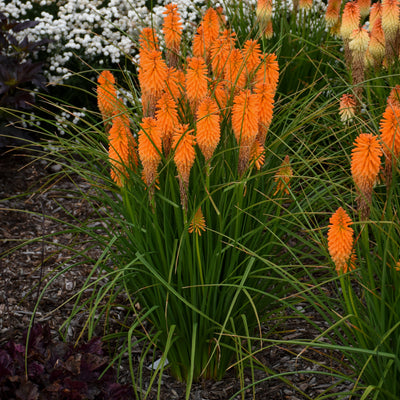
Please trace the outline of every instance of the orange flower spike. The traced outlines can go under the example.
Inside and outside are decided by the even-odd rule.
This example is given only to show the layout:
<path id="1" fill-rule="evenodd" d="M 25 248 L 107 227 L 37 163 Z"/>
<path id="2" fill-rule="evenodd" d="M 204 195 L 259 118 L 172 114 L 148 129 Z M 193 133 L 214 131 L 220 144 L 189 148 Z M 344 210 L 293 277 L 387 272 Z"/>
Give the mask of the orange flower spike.
<path id="1" fill-rule="evenodd" d="M 313 4 L 312 0 L 300 0 L 299 3 L 299 7 L 300 9 L 309 10 L 312 8 L 312 4 Z"/>
<path id="2" fill-rule="evenodd" d="M 207 67 L 205 62 L 203 58 L 199 57 L 194 57 L 188 60 L 188 65 L 186 71 L 185 83 L 187 96 L 194 110 L 197 108 L 198 102 L 206 96 L 207 92 L 207 86 L 208 82 L 207 73 Z"/>
<path id="3" fill-rule="evenodd" d="M 360 11 L 359 7 L 357 3 L 353 1 L 350 1 L 346 3 L 343 11 L 342 20 L 340 31 L 341 36 L 344 41 L 348 41 L 350 38 L 350 36 L 354 30 L 359 28 L 361 17 Z"/>
<path id="4" fill-rule="evenodd" d="M 154 118 L 148 117 L 144 117 L 141 125 L 141 129 L 138 133 L 138 148 L 139 158 L 143 166 L 143 179 L 147 186 L 152 186 L 156 179 L 158 166 L 161 160 L 162 142 L 160 129 L 158 127 L 157 122 Z"/>
<path id="5" fill-rule="evenodd" d="M 182 70 L 178 70 L 175 68 L 168 68 L 167 75 L 163 89 L 165 92 L 170 94 L 177 103 L 181 97 L 184 90 L 185 82 L 185 78 L 184 74 Z"/>
<path id="6" fill-rule="evenodd" d="M 173 146 L 175 150 L 174 159 L 179 175 L 188 186 L 190 172 L 195 160 L 195 151 L 194 147 L 195 141 L 195 137 L 192 135 L 193 129 L 188 130 L 189 124 L 180 124 L 175 127 L 173 139 Z"/>
<path id="7" fill-rule="evenodd" d="M 112 120 L 112 126 L 109 132 L 109 158 L 111 165 L 111 169 L 110 173 L 111 177 L 116 184 L 121 187 L 123 186 L 125 180 L 129 178 L 128 170 L 132 165 L 137 166 L 137 158 L 135 150 L 135 141 L 129 129 L 129 120 L 124 114 L 119 116 L 114 116 Z"/>
<path id="8" fill-rule="evenodd" d="M 263 145 L 256 139 L 253 144 L 253 148 L 252 146 L 250 157 L 252 163 L 253 162 L 256 169 L 259 171 L 264 164 L 265 160 L 265 150 Z"/>
<path id="9" fill-rule="evenodd" d="M 164 20 L 163 28 L 163 32 L 165 40 L 166 48 L 166 57 L 168 61 L 169 66 L 174 66 L 175 68 L 178 64 L 179 56 L 179 50 L 181 41 L 182 29 L 182 23 L 181 23 L 177 5 L 172 3 L 166 5 L 166 10 L 163 14 L 165 15 Z"/>
<path id="10" fill-rule="evenodd" d="M 330 222 L 328 233 L 328 249 L 331 257 L 334 263 L 338 274 L 347 273 L 352 264 L 351 261 L 353 249 L 354 237 L 354 232 L 350 225 L 352 225 L 352 220 L 341 206 L 337 211 L 332 215 L 329 222 Z"/>
<path id="11" fill-rule="evenodd" d="M 380 136 L 383 147 L 383 151 L 385 156 L 385 167 L 384 174 L 387 188 L 391 187 L 392 177 L 392 164 L 395 160 L 395 164 L 400 154 L 400 114 L 399 95 L 400 89 L 398 85 L 391 91 L 388 99 L 388 103 L 380 123 Z"/>
<path id="12" fill-rule="evenodd" d="M 343 94 L 340 99 L 339 113 L 342 123 L 346 124 L 351 123 L 354 117 L 355 117 L 356 105 L 356 101 L 353 94 Z"/>
<path id="13" fill-rule="evenodd" d="M 392 153 L 396 159 L 400 153 L 400 108 L 397 103 L 398 100 L 388 98 L 388 104 L 386 108 L 380 123 L 381 140 L 383 144 L 386 157 L 391 158 Z"/>
<path id="14" fill-rule="evenodd" d="M 273 24 L 272 20 L 269 20 L 267 23 L 263 33 L 265 38 L 267 39 L 271 39 L 273 36 Z"/>
<path id="15" fill-rule="evenodd" d="M 193 40 L 193 53 L 195 57 L 204 57 L 209 63 L 211 54 L 211 47 L 214 41 L 218 38 L 219 34 L 220 24 L 220 17 L 217 11 L 212 8 L 209 8 L 204 15 L 202 20 L 197 30 Z"/>
<path id="16" fill-rule="evenodd" d="M 193 54 L 196 57 L 207 57 L 206 50 L 205 42 L 204 38 L 204 34 L 202 25 L 200 25 L 197 29 L 196 33 L 193 38 L 193 42 L 192 46 Z"/>
<path id="17" fill-rule="evenodd" d="M 281 165 L 276 174 L 274 179 L 277 185 L 275 190 L 274 195 L 281 194 L 285 193 L 286 195 L 290 194 L 289 190 L 290 186 L 290 181 L 293 175 L 293 171 L 290 164 L 290 159 L 288 155 L 286 155 Z"/>
<path id="18" fill-rule="evenodd" d="M 223 7 L 220 6 L 215 8 L 216 12 L 217 12 L 220 23 L 220 27 L 222 28 L 226 23 L 226 16 L 225 16 L 223 11 Z"/>
<path id="19" fill-rule="evenodd" d="M 229 99 L 228 92 L 226 88 L 225 83 L 221 81 L 219 82 L 214 80 L 212 83 L 212 87 L 210 91 L 212 95 L 213 99 L 214 97 L 222 114 L 225 110 L 226 110 L 227 104 Z"/>
<path id="20" fill-rule="evenodd" d="M 386 46 L 385 41 L 385 36 L 382 27 L 381 18 L 378 18 L 374 23 L 370 34 L 369 51 L 375 62 L 378 66 L 380 64 L 385 55 L 385 50 Z M 377 4 L 379 3 L 374 3 Z"/>
<path id="21" fill-rule="evenodd" d="M 239 155 L 238 172 L 241 176 L 245 171 L 247 169 L 250 157 L 251 149 L 256 138 L 258 130 L 259 115 L 260 105 L 258 101 L 258 96 L 255 94 L 251 94 L 250 90 L 245 90 L 234 96 L 232 110 L 232 115 L 231 119 L 233 131 L 237 142 L 239 145 Z"/>
<path id="22" fill-rule="evenodd" d="M 168 68 L 165 62 L 162 58 L 161 52 L 157 50 L 153 50 L 145 53 L 140 59 L 139 80 L 142 91 L 143 115 L 154 117 L 156 103 L 162 92 L 165 87 L 165 83 L 168 75 Z"/>
<path id="23" fill-rule="evenodd" d="M 199 207 L 194 216 L 189 226 L 188 231 L 189 233 L 193 233 L 193 232 L 201 236 L 201 231 L 205 231 L 206 229 L 206 225 L 204 217 L 200 207 Z"/>
<path id="24" fill-rule="evenodd" d="M 248 75 L 252 74 L 256 68 L 260 64 L 261 56 L 261 51 L 259 43 L 255 40 L 250 39 L 245 41 L 242 51 L 242 53 L 245 65 L 246 71 Z"/>
<path id="25" fill-rule="evenodd" d="M 382 150 L 377 137 L 376 137 L 371 134 L 362 133 L 357 137 L 354 143 L 354 147 L 352 151 L 351 168 L 352 175 L 356 185 L 362 190 L 372 187 L 375 183 L 380 167 L 380 158 L 382 154 Z"/>
<path id="26" fill-rule="evenodd" d="M 357 200 L 358 207 L 362 220 L 368 217 L 370 210 L 370 204 L 372 200 L 372 193 L 373 187 L 377 179 L 380 168 L 382 151 L 381 147 L 377 138 L 371 134 L 362 133 L 356 138 L 352 152 L 351 163 L 351 170 L 354 182 L 359 193 Z"/>
<path id="27" fill-rule="evenodd" d="M 165 87 L 165 81 L 167 77 L 168 73 L 168 68 L 165 62 L 162 58 L 161 52 L 156 50 L 152 50 L 147 53 L 146 57 L 140 60 L 141 80 L 141 84 L 144 90 L 150 92 L 154 93 L 159 92 Z"/>
<path id="28" fill-rule="evenodd" d="M 369 29 L 371 33 L 373 29 L 376 21 L 382 17 L 382 7 L 380 2 L 375 2 L 377 3 L 372 4 L 370 11 L 369 22 Z"/>
<path id="29" fill-rule="evenodd" d="M 243 89 L 245 85 L 246 81 L 246 71 L 244 66 L 242 52 L 236 48 L 231 51 L 229 58 L 226 63 L 224 70 L 224 75 L 226 82 L 228 90 L 229 90 L 233 87 L 236 89 Z"/>
<path id="30" fill-rule="evenodd" d="M 209 51 L 210 46 L 213 41 L 219 36 L 220 24 L 220 18 L 218 13 L 214 8 L 209 8 L 205 13 L 202 20 L 201 24 L 202 24 L 206 50 Z"/>
<path id="31" fill-rule="evenodd" d="M 170 150 L 173 132 L 175 127 L 178 123 L 178 118 L 177 105 L 173 98 L 171 97 L 169 93 L 164 93 L 157 102 L 156 117 L 158 128 L 160 129 L 165 155 L 168 155 Z"/>
<path id="32" fill-rule="evenodd" d="M 272 0 L 258 0 L 257 3 L 256 11 L 256 15 L 260 23 L 262 31 L 263 30 L 264 30 L 266 23 L 270 21 L 272 18 L 273 3 Z"/>
<path id="33" fill-rule="evenodd" d="M 144 27 L 146 28 L 143 28 L 139 36 L 139 52 L 141 56 L 145 53 L 151 51 L 155 50 L 159 50 L 159 41 L 154 29 L 149 27 Z"/>
<path id="34" fill-rule="evenodd" d="M 232 127 L 238 144 L 244 143 L 246 145 L 251 145 L 255 139 L 257 134 L 260 110 L 260 106 L 257 95 L 251 94 L 250 90 L 245 90 L 234 96 L 232 111 Z"/>
<path id="35" fill-rule="evenodd" d="M 222 75 L 231 51 L 231 46 L 230 44 L 223 35 L 219 36 L 212 44 L 210 50 L 211 63 L 212 69 L 215 79 L 219 79 Z"/>
<path id="36" fill-rule="evenodd" d="M 255 75 L 254 82 L 256 85 L 262 83 L 269 84 L 275 93 L 277 88 L 279 79 L 279 65 L 275 53 L 271 53 L 269 54 L 265 54 L 257 70 Z"/>
<path id="37" fill-rule="evenodd" d="M 195 151 L 194 147 L 195 141 L 195 137 L 192 135 L 193 129 L 188 130 L 188 124 L 179 124 L 175 129 L 173 139 L 173 148 L 175 149 L 174 156 L 174 161 L 177 168 L 180 187 L 180 191 L 181 203 L 185 212 L 187 212 L 187 195 L 189 184 L 190 171 L 195 161 Z"/>
<path id="38" fill-rule="evenodd" d="M 361 18 L 363 18 L 367 17 L 370 13 L 371 4 L 371 0 L 357 0 L 357 3 L 359 6 Z"/>
<path id="39" fill-rule="evenodd" d="M 102 115 L 102 118 L 105 123 L 108 121 L 109 122 L 118 105 L 117 92 L 115 86 L 115 79 L 113 75 L 110 71 L 105 70 L 99 75 L 98 80 L 99 85 L 97 87 L 97 97 L 98 107 Z"/>
<path id="40" fill-rule="evenodd" d="M 392 106 L 393 107 L 399 107 L 400 109 L 400 85 L 396 85 L 391 91 L 390 93 L 387 101 L 388 105 Z"/>
<path id="41" fill-rule="evenodd" d="M 220 124 L 219 119 L 220 119 L 218 106 L 214 100 L 207 96 L 200 104 L 197 111 L 197 119 L 196 126 L 197 130 L 196 137 L 196 141 L 205 158 L 206 162 L 210 160 L 220 140 Z"/>
<path id="42" fill-rule="evenodd" d="M 341 0 L 328 0 L 328 3 L 325 15 L 325 19 L 327 27 L 332 28 L 337 24 L 340 18 Z"/>
<path id="43" fill-rule="evenodd" d="M 257 135 L 257 139 L 263 146 L 265 141 L 268 130 L 272 120 L 273 115 L 274 103 L 274 95 L 275 93 L 270 84 L 260 84 L 255 85 L 254 92 L 257 95 L 260 106 L 259 119 L 259 130 Z"/>
<path id="44" fill-rule="evenodd" d="M 165 15 L 164 19 L 163 30 L 164 37 L 165 39 L 166 47 L 174 51 L 178 51 L 180 46 L 182 30 L 182 25 L 179 14 L 177 5 L 172 3 L 165 6 L 166 9 L 163 14 Z"/>

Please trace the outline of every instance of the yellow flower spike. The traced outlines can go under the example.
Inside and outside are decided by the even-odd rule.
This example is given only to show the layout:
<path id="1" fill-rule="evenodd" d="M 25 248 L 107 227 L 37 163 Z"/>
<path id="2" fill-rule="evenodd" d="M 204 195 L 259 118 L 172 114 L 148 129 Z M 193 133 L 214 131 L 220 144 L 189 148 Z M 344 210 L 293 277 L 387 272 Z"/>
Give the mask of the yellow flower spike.
<path id="1" fill-rule="evenodd" d="M 389 64 L 397 57 L 398 49 L 397 37 L 398 35 L 400 24 L 399 20 L 400 16 L 400 6 L 397 0 L 382 0 L 382 27 L 384 32 L 386 45 L 386 60 Z"/>
<path id="2" fill-rule="evenodd" d="M 361 15 L 360 10 L 358 3 L 353 1 L 350 1 L 346 3 L 343 11 L 342 20 L 340 31 L 341 36 L 344 41 L 350 40 L 350 36 L 354 30 L 359 28 L 360 24 Z"/>
<path id="3" fill-rule="evenodd" d="M 347 124 L 351 123 L 353 120 L 355 116 L 356 108 L 356 101 L 353 94 L 343 94 L 340 99 L 339 112 L 340 118 L 342 122 L 342 123 Z"/>
<path id="4" fill-rule="evenodd" d="M 333 28 L 339 22 L 340 18 L 340 16 L 341 0 L 328 0 L 327 9 L 326 8 L 325 18 L 326 24 L 328 28 Z"/>
<path id="5" fill-rule="evenodd" d="M 331 216 L 328 234 L 328 249 L 332 259 L 335 264 L 337 273 L 340 274 L 348 272 L 348 270 L 354 269 L 355 255 L 352 257 L 353 252 L 354 232 L 350 226 L 352 223 L 351 219 L 342 207 L 339 207 L 337 211 Z"/>
<path id="6" fill-rule="evenodd" d="M 193 232 L 198 235 L 201 236 L 201 231 L 205 231 L 206 229 L 206 225 L 204 217 L 200 207 L 199 207 L 196 212 L 189 226 L 188 231 L 189 233 L 193 233 Z"/>
<path id="7" fill-rule="evenodd" d="M 400 11 L 399 4 L 397 0 L 382 0 L 382 27 L 385 34 L 386 40 L 390 41 L 394 40 L 399 29 L 399 23 Z"/>

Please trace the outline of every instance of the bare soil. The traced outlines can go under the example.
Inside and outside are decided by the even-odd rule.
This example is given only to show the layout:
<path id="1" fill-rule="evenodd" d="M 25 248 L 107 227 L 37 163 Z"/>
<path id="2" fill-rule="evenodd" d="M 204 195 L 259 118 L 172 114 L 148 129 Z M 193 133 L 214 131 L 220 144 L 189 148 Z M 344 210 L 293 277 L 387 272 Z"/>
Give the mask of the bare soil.
<path id="1" fill-rule="evenodd" d="M 76 185 L 85 190 L 90 190 L 90 185 L 77 176 L 61 175 L 55 180 L 49 180 L 50 176 L 61 169 L 60 165 L 43 160 L 33 159 L 27 155 L 19 155 L 18 150 L 0 155 L 0 346 L 10 340 L 19 340 L 35 314 L 35 321 L 49 324 L 55 340 L 62 341 L 59 331 L 70 314 L 73 304 L 72 297 L 78 293 L 93 268 L 93 264 L 80 263 L 78 268 L 73 267 L 72 249 L 79 249 L 91 259 L 95 260 L 101 255 L 101 249 L 95 246 L 84 234 L 76 235 L 68 232 L 68 224 L 74 224 L 91 219 L 93 212 L 91 206 L 73 192 Z M 351 389 L 349 382 L 318 373 L 331 367 L 346 373 L 346 368 L 340 354 L 310 348 L 305 351 L 301 346 L 288 345 L 267 347 L 256 357 L 269 369 L 278 373 L 286 373 L 285 380 L 273 378 L 261 371 L 255 371 L 255 379 L 261 381 L 253 388 L 249 388 L 244 395 L 245 399 L 285 400 L 315 399 L 323 393 L 330 393 L 332 399 L 341 398 L 338 393 Z M 221 382 L 204 381 L 193 385 L 190 400 L 214 400 L 242 399 L 242 395 L 235 395 L 242 385 L 233 368 Z M 298 318 L 289 318 L 280 329 L 279 339 L 288 340 L 304 338 L 313 339 L 319 334 L 316 329 L 306 326 L 303 320 Z M 161 384 L 161 399 L 185 399 L 185 385 L 170 377 L 167 369 Z M 70 324 L 64 338 L 69 341 L 76 340 L 82 331 L 85 320 L 84 312 Z M 121 321 L 125 321 L 126 313 L 123 307 L 113 310 L 107 332 L 122 330 Z M 129 384 L 128 358 L 126 353 L 119 368 L 120 382 Z M 138 365 L 142 349 L 138 345 L 134 350 L 134 365 Z M 319 315 L 310 315 L 316 323 L 326 328 L 326 323 L 319 320 Z M 157 384 L 146 398 L 157 399 Z M 118 343 L 109 343 L 110 356 L 117 350 Z M 252 382 L 250 371 L 246 371 L 244 386 Z M 150 376 L 150 371 L 146 371 L 143 377 L 145 388 Z M 51 282 L 38 302 L 39 295 L 51 279 Z M 104 334 L 99 323 L 98 336 Z M 55 279 L 55 274 L 61 270 L 65 271 Z M 82 340 L 88 339 L 84 333 Z M 122 295 L 120 302 L 125 302 Z"/>

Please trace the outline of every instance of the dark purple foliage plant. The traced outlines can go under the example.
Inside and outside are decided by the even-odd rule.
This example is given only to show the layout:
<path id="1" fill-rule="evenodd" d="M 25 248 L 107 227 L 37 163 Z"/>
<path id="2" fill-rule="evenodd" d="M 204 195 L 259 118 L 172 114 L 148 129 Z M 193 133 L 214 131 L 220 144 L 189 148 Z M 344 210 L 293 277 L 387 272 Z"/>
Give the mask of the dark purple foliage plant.
<path id="1" fill-rule="evenodd" d="M 43 50 L 50 40 L 44 39 L 36 42 L 30 41 L 27 35 L 19 35 L 26 29 L 31 28 L 37 25 L 38 21 L 22 21 L 24 22 L 13 21 L 6 17 L 4 13 L 0 12 L 0 111 L 0 118 L 3 113 L 3 119 L 7 114 L 5 109 L 20 110 L 30 109 L 35 102 L 33 91 L 35 89 L 45 90 L 46 80 L 42 73 L 43 62 L 35 61 L 40 50 Z"/>
<path id="2" fill-rule="evenodd" d="M 103 353 L 101 338 L 93 338 L 88 342 L 75 347 L 70 344 L 62 342 L 54 342 L 51 338 L 49 325 L 35 324 L 31 330 L 26 349 L 26 333 L 21 344 L 17 344 L 11 341 L 0 348 L 0 399 L 31 400 L 120 400 L 133 398 L 133 391 L 131 387 L 117 383 L 113 369 L 108 367 L 110 359 Z"/>

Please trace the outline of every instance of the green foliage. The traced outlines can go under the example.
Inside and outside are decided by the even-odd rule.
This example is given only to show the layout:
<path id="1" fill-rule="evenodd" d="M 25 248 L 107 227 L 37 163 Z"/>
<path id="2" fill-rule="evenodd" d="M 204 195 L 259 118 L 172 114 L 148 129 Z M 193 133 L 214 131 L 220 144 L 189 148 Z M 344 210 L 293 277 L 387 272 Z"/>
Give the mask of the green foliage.
<path id="1" fill-rule="evenodd" d="M 258 360 L 258 340 L 270 346 L 284 344 L 271 338 L 275 328 L 261 335 L 261 327 L 271 321 L 285 321 L 288 311 L 319 331 L 317 338 L 294 342 L 306 350 L 311 347 L 341 352 L 349 362 L 333 361 L 347 373 L 325 366 L 322 373 L 339 380 L 353 381 L 352 397 L 381 399 L 399 398 L 400 321 L 399 266 L 400 261 L 397 170 L 395 159 L 391 185 L 377 182 L 369 220 L 357 222 L 356 190 L 350 174 L 351 151 L 355 137 L 361 132 L 377 132 L 388 94 L 399 75 L 396 62 L 385 69 L 368 69 L 363 87 L 363 102 L 350 124 L 342 125 L 338 111 L 340 95 L 352 92 L 351 72 L 339 50 L 341 43 L 329 35 L 320 23 L 320 10 L 294 12 L 281 6 L 275 15 L 273 40 L 259 39 L 263 50 L 277 52 L 281 73 L 273 120 L 265 144 L 265 164 L 259 172 L 253 163 L 243 175 L 238 173 L 238 145 L 232 132 L 229 110 L 232 104 L 230 98 L 222 125 L 222 139 L 211 161 L 207 163 L 197 148 L 195 165 L 191 168 L 187 207 L 182 207 L 182 192 L 173 158 L 174 152 L 163 156 L 154 193 L 142 180 L 140 166 L 123 165 L 128 174 L 124 187 L 117 187 L 109 177 L 108 140 L 97 112 L 88 112 L 80 126 L 66 122 L 67 137 L 57 137 L 50 128 L 46 133 L 52 154 L 65 162 L 65 168 L 80 174 L 93 184 L 94 194 L 79 193 L 96 207 L 98 221 L 106 228 L 100 232 L 89 225 L 81 227 L 104 251 L 95 266 L 105 274 L 93 283 L 88 276 L 87 285 L 97 288 L 89 299 L 82 302 L 82 292 L 77 298 L 71 319 L 87 307 L 90 311 L 86 326 L 90 338 L 98 323 L 97 315 L 105 316 L 121 290 L 128 294 L 130 310 L 136 321 L 127 329 L 123 350 L 131 351 L 134 344 L 145 343 L 141 363 L 135 372 L 131 358 L 131 376 L 140 397 L 145 356 L 155 359 L 154 348 L 162 351 L 161 363 L 154 373 L 144 398 L 166 368 L 177 378 L 187 383 L 187 399 L 192 382 L 204 378 L 221 379 L 228 368 L 234 368 L 242 382 L 242 392 L 258 383 L 255 378 L 249 387 L 244 387 L 244 368 L 258 369 L 289 382 L 291 371 L 277 374 Z M 326 233 L 329 217 L 341 205 L 353 216 L 356 239 L 357 269 L 338 277 L 327 251 Z M 226 7 L 230 25 L 235 29 L 240 46 L 248 38 L 260 38 L 254 11 L 249 13 L 243 2 L 232 2 Z M 127 102 L 133 137 L 137 136 L 142 111 L 135 76 L 121 73 L 120 83 L 133 95 Z M 275 177 L 285 156 L 290 156 L 293 178 L 278 194 Z M 299 300 L 319 314 L 329 327 L 324 329 L 294 307 Z M 195 122 L 190 106 L 183 101 L 180 116 L 194 128 Z M 204 219 L 204 228 L 192 229 L 200 208 Z M 94 87 L 85 92 L 95 109 Z M 63 105 L 54 110 L 73 112 L 75 107 Z M 145 319 L 151 324 L 151 330 L 143 329 Z M 334 394 L 332 398 L 344 398 L 347 393 Z M 190 46 L 186 45 L 183 54 L 190 54 Z M 140 338 L 132 344 L 133 336 Z M 325 392 L 320 398 L 329 398 Z"/>

